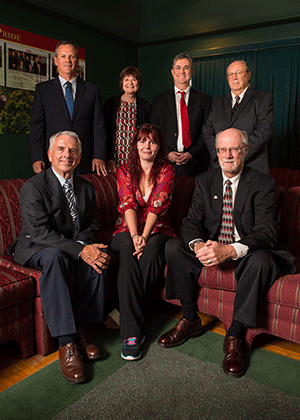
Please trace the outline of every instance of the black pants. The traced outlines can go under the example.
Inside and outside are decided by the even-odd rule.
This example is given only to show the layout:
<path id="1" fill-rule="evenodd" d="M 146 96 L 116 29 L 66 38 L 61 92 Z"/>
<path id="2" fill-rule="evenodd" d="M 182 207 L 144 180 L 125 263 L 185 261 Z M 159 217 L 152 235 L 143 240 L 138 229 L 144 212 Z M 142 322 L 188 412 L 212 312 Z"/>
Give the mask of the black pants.
<path id="1" fill-rule="evenodd" d="M 39 282 L 41 299 L 46 321 L 49 328 L 50 332 L 53 337 L 65 335 L 74 334 L 80 326 L 87 322 L 103 322 L 104 314 L 105 294 L 106 272 L 99 274 L 90 266 L 82 260 L 72 262 L 68 256 L 64 252 L 52 247 L 47 247 L 35 254 L 28 262 L 29 267 L 33 267 L 43 271 Z M 75 285 L 72 285 L 71 276 L 74 272 Z M 72 297 L 72 289 L 74 289 L 74 293 Z"/>
<path id="2" fill-rule="evenodd" d="M 162 233 L 157 233 L 150 236 L 140 260 L 133 256 L 134 248 L 132 240 L 128 232 L 122 232 L 112 237 L 109 245 L 118 258 L 119 267 L 118 274 L 118 286 L 120 319 L 120 331 L 122 340 L 132 337 L 141 339 L 145 332 L 144 307 L 148 292 L 155 282 L 165 263 L 164 256 L 164 250 L 165 244 L 170 237 Z"/>
<path id="3" fill-rule="evenodd" d="M 261 300 L 275 281 L 279 269 L 274 260 L 272 252 L 265 249 L 259 249 L 248 254 L 244 257 L 236 261 L 235 277 L 237 282 L 237 288 L 235 298 L 233 314 L 233 318 L 247 326 L 252 327 L 256 327 L 257 321 L 258 308 Z M 197 282 L 203 266 L 192 251 L 187 248 L 181 237 L 170 239 L 166 245 L 167 278 L 166 291 L 166 299 L 178 299 L 187 302 L 196 302 L 199 287 Z"/>

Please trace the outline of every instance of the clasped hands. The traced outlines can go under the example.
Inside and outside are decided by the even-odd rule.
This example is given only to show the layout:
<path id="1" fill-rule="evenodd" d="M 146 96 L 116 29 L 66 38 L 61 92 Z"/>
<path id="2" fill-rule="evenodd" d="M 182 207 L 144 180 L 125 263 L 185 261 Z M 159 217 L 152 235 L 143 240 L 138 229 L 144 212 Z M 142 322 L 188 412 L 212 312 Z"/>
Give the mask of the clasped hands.
<path id="1" fill-rule="evenodd" d="M 222 245 L 215 241 L 209 240 L 206 242 L 201 242 L 194 247 L 194 251 L 198 259 L 204 266 L 209 267 L 215 266 L 224 262 L 229 259 L 237 258 L 237 253 L 232 245 Z"/>
<path id="2" fill-rule="evenodd" d="M 80 257 L 88 264 L 94 268 L 97 273 L 101 274 L 103 270 L 103 269 L 107 269 L 111 258 L 103 249 L 107 249 L 107 245 L 101 244 L 92 244 L 88 245 L 85 245 L 81 252 Z"/>
<path id="3" fill-rule="evenodd" d="M 173 151 L 168 154 L 168 158 L 169 160 L 177 165 L 182 165 L 187 164 L 193 160 L 193 156 L 188 152 L 177 152 Z"/>
<path id="4" fill-rule="evenodd" d="M 143 252 L 146 245 L 147 241 L 145 237 L 141 235 L 136 234 L 132 236 L 132 239 L 135 250 L 133 254 L 134 257 L 136 255 L 139 261 L 142 256 Z"/>

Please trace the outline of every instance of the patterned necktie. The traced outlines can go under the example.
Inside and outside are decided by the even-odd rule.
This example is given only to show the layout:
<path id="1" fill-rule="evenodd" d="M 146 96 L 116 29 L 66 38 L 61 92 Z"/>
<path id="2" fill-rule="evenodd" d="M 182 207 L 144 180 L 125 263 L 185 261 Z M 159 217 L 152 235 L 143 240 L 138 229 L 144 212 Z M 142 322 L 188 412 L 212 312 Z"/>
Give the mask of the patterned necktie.
<path id="1" fill-rule="evenodd" d="M 218 238 L 218 242 L 223 245 L 227 245 L 233 243 L 233 206 L 231 181 L 227 179 L 226 184 L 225 192 L 223 198 L 222 219 L 219 237 Z"/>
<path id="2" fill-rule="evenodd" d="M 71 182 L 68 179 L 64 184 L 63 186 L 65 191 L 65 193 L 68 203 L 71 217 L 72 221 L 72 227 L 73 233 L 75 233 L 77 225 L 77 213 L 75 201 L 74 193 Z"/>
<path id="3" fill-rule="evenodd" d="M 182 131 L 182 138 L 183 146 L 187 149 L 189 148 L 191 144 L 190 127 L 189 122 L 188 111 L 184 97 L 185 93 L 185 92 L 178 91 L 181 95 L 180 104 L 181 115 Z"/>
<path id="4" fill-rule="evenodd" d="M 236 100 L 234 106 L 232 108 L 232 116 L 233 116 L 240 102 L 240 97 L 238 96 L 235 97 Z"/>
<path id="5" fill-rule="evenodd" d="M 68 81 L 68 82 L 65 83 L 66 88 L 65 91 L 65 98 L 66 102 L 69 112 L 71 118 L 72 118 L 74 105 L 74 100 L 72 90 L 72 83 Z"/>

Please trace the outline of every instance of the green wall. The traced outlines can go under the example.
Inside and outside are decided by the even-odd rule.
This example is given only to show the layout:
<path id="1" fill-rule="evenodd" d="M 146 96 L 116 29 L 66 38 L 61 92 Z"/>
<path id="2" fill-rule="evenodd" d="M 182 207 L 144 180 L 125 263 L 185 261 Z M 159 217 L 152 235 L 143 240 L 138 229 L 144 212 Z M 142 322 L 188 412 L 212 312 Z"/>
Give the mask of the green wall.
<path id="1" fill-rule="evenodd" d="M 133 43 L 81 25 L 67 22 L 60 17 L 56 18 L 51 14 L 45 13 L 39 9 L 39 11 L 30 10 L 19 5 L 8 3 L 5 1 L 0 1 L 0 23 L 9 26 L 55 39 L 59 40 L 66 39 L 70 39 L 79 46 L 85 48 L 86 54 L 87 80 L 98 85 L 103 101 L 115 94 L 119 93 L 118 77 L 121 70 L 125 67 L 131 65 L 137 65 L 137 45 Z M 29 135 L 5 135 L 3 133 L 0 137 L 0 179 L 18 178 L 20 177 L 27 178 L 33 175 L 31 167 L 29 144 Z"/>
<path id="2" fill-rule="evenodd" d="M 173 81 L 171 71 L 172 61 L 175 55 L 182 52 L 187 52 L 193 57 L 197 57 L 224 53 L 256 48 L 257 45 L 276 46 L 282 43 L 286 45 L 294 43 L 297 38 L 300 44 L 300 23 L 295 23 L 276 25 L 269 27 L 259 27 L 249 30 L 241 30 L 236 32 L 210 36 L 201 36 L 183 40 L 140 47 L 138 51 L 138 65 L 143 77 L 143 89 L 140 95 L 151 102 L 156 94 L 173 87 Z M 176 20 L 173 24 L 176 25 Z"/>

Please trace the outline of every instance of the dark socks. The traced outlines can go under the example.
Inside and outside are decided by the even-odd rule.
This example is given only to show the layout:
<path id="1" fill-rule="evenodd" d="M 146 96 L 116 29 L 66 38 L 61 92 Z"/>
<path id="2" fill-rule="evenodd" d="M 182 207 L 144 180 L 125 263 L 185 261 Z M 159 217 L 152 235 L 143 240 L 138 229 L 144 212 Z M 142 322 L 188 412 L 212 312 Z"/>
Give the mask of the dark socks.
<path id="1" fill-rule="evenodd" d="M 76 342 L 74 333 L 69 335 L 65 335 L 61 336 L 58 337 L 59 346 L 63 347 L 67 344 L 74 343 Z"/>
<path id="2" fill-rule="evenodd" d="M 233 319 L 231 326 L 230 326 L 226 335 L 228 337 L 230 336 L 235 337 L 239 337 L 244 327 L 244 324 L 238 321 L 234 320 Z"/>
<path id="3" fill-rule="evenodd" d="M 199 320 L 199 317 L 197 313 L 197 304 L 193 302 L 192 303 L 190 302 L 181 301 L 181 304 L 183 312 L 183 318 L 190 322 L 195 322 Z"/>

